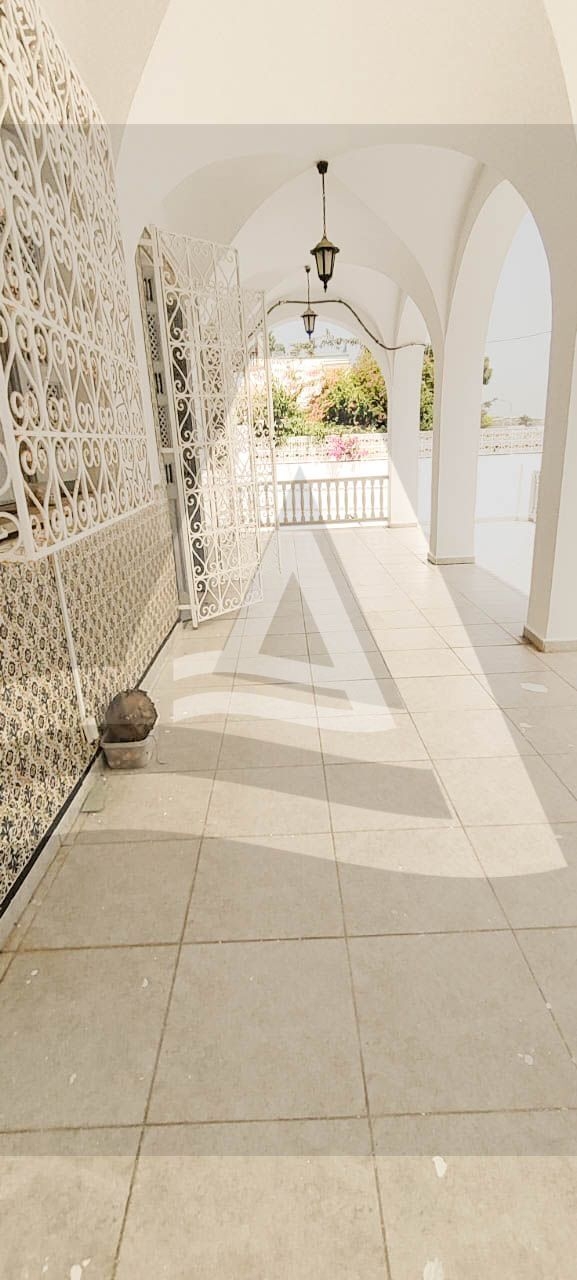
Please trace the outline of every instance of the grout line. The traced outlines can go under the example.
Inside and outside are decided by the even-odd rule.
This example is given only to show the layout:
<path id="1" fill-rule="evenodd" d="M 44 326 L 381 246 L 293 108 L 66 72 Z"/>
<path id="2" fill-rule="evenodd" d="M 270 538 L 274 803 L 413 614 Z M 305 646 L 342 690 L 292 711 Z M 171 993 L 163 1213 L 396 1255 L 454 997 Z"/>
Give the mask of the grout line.
<path id="1" fill-rule="evenodd" d="M 28 1128 L 0 1129 L 0 1137 L 12 1137 L 20 1135 L 41 1135 L 56 1133 L 100 1133 L 103 1129 L 124 1132 L 161 1129 L 204 1128 L 267 1125 L 313 1124 L 343 1122 L 367 1122 L 367 1116 L 362 1113 L 343 1113 L 337 1114 L 278 1116 L 267 1115 L 240 1119 L 236 1117 L 205 1120 L 185 1120 L 130 1123 L 66 1125 L 43 1126 L 39 1128 Z M 412 1111 L 376 1111 L 372 1118 L 377 1121 L 388 1120 L 419 1119 L 458 1116 L 523 1116 L 559 1114 L 577 1115 L 577 1106 L 565 1105 L 535 1106 L 528 1107 L 439 1109 Z"/>
<path id="2" fill-rule="evenodd" d="M 335 835 L 333 827 L 326 773 L 326 767 L 322 742 L 322 736 L 319 732 L 320 748 L 320 755 L 323 771 L 326 804 L 328 808 L 331 840 L 341 909 L 352 1005 L 354 1016 L 367 1122 L 370 1142 L 374 1184 L 378 1207 L 384 1256 L 385 1274 L 388 1280 L 392 1280 L 392 1271 L 385 1222 L 384 1209 L 379 1178 L 374 1131 L 371 1115 L 365 1063 L 350 946 L 347 930 L 347 923 L 340 871 L 336 850 Z M 307 648 L 309 648 L 309 642 L 307 637 Z"/>
<path id="3" fill-rule="evenodd" d="M 131 1205 L 142 1148 L 145 1130 L 148 1126 L 148 1119 L 152 1097 L 159 1065 L 179 967 L 193 894 L 201 855 L 202 843 L 215 784 L 216 771 L 224 737 L 224 727 L 206 806 L 203 828 L 199 841 L 190 889 L 187 899 L 179 941 L 177 946 L 174 966 L 159 1036 L 157 1050 L 150 1077 L 149 1088 L 129 1185 L 112 1266 L 111 1280 L 115 1280 L 127 1220 Z"/>
<path id="4" fill-rule="evenodd" d="M 354 940 L 407 938 L 481 935 L 508 932 L 536 933 L 577 932 L 577 921 L 569 924 L 546 924 L 532 925 L 507 923 L 503 925 L 497 924 L 485 927 L 473 926 L 466 928 L 443 928 L 379 931 L 348 931 L 349 938 Z M 85 945 L 75 945 L 23 947 L 18 951 L 1 953 L 4 958 L 11 960 L 23 955 L 75 953 L 108 951 L 173 949 L 179 945 L 178 939 L 163 939 L 126 943 L 89 943 Z M 183 948 L 232 946 L 329 941 L 343 941 L 344 933 L 288 934 L 234 937 L 216 937 L 204 939 L 190 938 L 183 941 Z M 490 879 L 484 872 L 482 877 L 470 877 L 471 883 L 477 884 Z M 499 906 L 505 919 L 506 915 L 499 901 Z M 207 843 L 213 838 L 209 837 L 203 843 Z M 330 835 L 332 833 L 309 833 Z"/>
<path id="5" fill-rule="evenodd" d="M 488 886 L 493 897 L 506 922 L 513 941 L 531 978 L 541 997 L 546 1010 L 558 1035 L 559 1039 L 566 1051 L 572 1064 L 577 1066 L 577 1062 L 573 1055 L 569 1044 L 562 1030 L 551 1005 L 546 999 L 544 991 L 540 984 L 517 935 L 517 931 L 512 925 L 507 911 L 500 899 L 493 881 L 488 877 L 466 827 L 458 811 L 448 796 L 450 808 L 454 810 L 459 825 L 470 847 L 474 857 L 480 869 L 485 882 Z M 411 711 L 407 708 L 408 712 L 416 732 L 423 743 L 424 748 L 431 763 L 434 773 L 438 777 L 436 768 L 427 746 L 420 734 Z M 504 715 L 503 708 L 499 707 L 492 693 L 490 694 L 498 710 Z M 471 673 L 479 684 L 481 688 L 485 688 L 475 673 Z M 529 757 L 516 755 L 512 757 L 523 761 Z M 441 778 L 442 792 L 447 794 Z M 530 825 L 528 824 L 504 824 L 508 825 Z M 565 787 L 569 796 L 573 794 Z M 511 717 L 505 716 L 512 724 Z M 542 755 L 539 751 L 537 754 L 543 759 Z M 436 626 L 434 630 L 441 632 Z M 476 824 L 480 825 L 493 825 L 491 824 Z M 455 651 L 449 646 L 450 651 Z M 450 585 L 447 590 L 451 591 Z"/>
<path id="6" fill-rule="evenodd" d="M 541 997 L 545 1010 L 554 1026 L 555 1030 L 560 1041 L 567 1053 L 572 1065 L 577 1066 L 577 1062 L 550 1002 L 546 998 L 544 990 L 536 975 L 518 936 L 519 928 L 512 925 L 509 913 L 497 890 L 495 879 L 488 876 L 466 826 L 456 810 L 461 828 L 494 899 L 506 922 L 512 938 L 525 967 Z M 516 731 L 520 731 L 511 716 L 507 714 L 507 709 L 500 707 L 492 691 L 486 690 L 486 686 L 478 679 L 478 673 L 471 673 L 482 688 L 489 692 L 489 696 L 493 699 L 496 708 L 507 722 L 511 724 Z M 532 756 L 524 756 L 517 753 L 505 758 L 520 760 L 523 764 Z M 544 825 L 541 823 L 500 824 L 504 826 L 523 825 Z M 547 765 L 542 753 L 535 748 L 536 755 Z M 545 824 L 550 827 L 553 821 L 545 816 Z M 525 931 L 540 931 L 543 927 L 530 928 Z M 568 788 L 561 782 L 568 795 L 574 798 Z M 518 673 L 502 673 L 522 676 L 522 672 Z M 475 824 L 475 825 L 489 826 L 493 824 Z M 484 677 L 490 681 L 490 677 Z"/>

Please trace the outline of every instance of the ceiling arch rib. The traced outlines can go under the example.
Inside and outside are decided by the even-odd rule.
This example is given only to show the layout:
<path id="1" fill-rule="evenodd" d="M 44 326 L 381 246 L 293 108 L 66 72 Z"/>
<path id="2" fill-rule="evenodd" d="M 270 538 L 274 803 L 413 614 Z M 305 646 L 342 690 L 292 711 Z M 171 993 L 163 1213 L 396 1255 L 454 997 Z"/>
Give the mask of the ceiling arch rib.
<path id="1" fill-rule="evenodd" d="M 320 218 L 318 180 L 315 171 L 308 170 L 265 200 L 245 223 L 235 238 L 234 243 L 239 252 L 242 276 L 252 287 L 270 289 L 274 286 L 274 276 L 278 281 L 292 274 L 297 263 L 305 261 Z M 339 279 L 346 267 L 365 270 L 373 275 L 391 279 L 414 298 L 426 318 L 428 328 L 437 341 L 441 338 L 441 326 L 432 291 L 420 264 L 398 235 L 344 184 L 333 178 L 328 195 L 328 229 L 332 239 L 341 247 L 337 270 Z M 338 278 L 335 274 L 334 287 L 336 291 Z"/>

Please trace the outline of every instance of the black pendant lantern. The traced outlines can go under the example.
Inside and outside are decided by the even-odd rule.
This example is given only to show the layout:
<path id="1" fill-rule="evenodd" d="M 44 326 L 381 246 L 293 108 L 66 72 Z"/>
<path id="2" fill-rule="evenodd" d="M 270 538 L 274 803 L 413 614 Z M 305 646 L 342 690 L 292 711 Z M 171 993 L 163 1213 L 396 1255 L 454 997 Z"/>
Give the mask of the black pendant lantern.
<path id="1" fill-rule="evenodd" d="M 306 333 L 309 340 L 312 339 L 314 331 L 317 314 L 311 307 L 310 294 L 310 268 L 308 265 L 304 267 L 307 274 L 307 308 L 302 316 Z"/>
<path id="2" fill-rule="evenodd" d="M 317 170 L 321 176 L 322 186 L 323 218 L 323 236 L 310 252 L 315 258 L 319 278 L 323 284 L 325 292 L 333 273 L 336 255 L 340 249 L 328 239 L 326 233 L 326 210 L 325 177 L 328 167 L 328 161 L 318 161 Z"/>

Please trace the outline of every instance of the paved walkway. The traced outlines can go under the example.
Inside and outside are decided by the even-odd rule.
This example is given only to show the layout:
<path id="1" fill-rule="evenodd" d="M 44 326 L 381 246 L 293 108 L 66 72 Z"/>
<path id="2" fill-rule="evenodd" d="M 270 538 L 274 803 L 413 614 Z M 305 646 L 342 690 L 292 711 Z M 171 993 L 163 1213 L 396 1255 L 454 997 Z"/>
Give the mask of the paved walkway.
<path id="1" fill-rule="evenodd" d="M 47 875 L 0 961 L 0 1274 L 8 1280 L 508 1280 L 569 1280 L 574 1274 L 577 1183 L 577 654 L 541 657 L 519 642 L 525 598 L 478 566 L 432 568 L 418 534 L 374 528 L 285 533 L 280 577 L 270 547 L 265 564 L 265 600 L 241 617 L 174 632 L 152 691 L 160 712 L 157 758 L 145 774 L 110 775 Z"/>

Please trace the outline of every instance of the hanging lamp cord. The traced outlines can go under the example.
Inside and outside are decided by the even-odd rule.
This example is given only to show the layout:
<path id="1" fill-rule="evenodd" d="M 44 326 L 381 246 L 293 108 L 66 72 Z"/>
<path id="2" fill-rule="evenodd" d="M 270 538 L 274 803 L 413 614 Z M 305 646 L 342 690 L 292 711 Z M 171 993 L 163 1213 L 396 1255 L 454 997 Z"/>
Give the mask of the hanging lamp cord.
<path id="1" fill-rule="evenodd" d="M 387 345 L 370 330 L 352 306 L 342 298 L 328 299 L 322 298 L 315 301 L 315 306 L 337 303 L 347 308 L 355 318 L 364 331 L 378 347 L 389 352 L 394 352 L 414 347 L 426 348 L 429 344 L 424 342 L 409 342 L 394 346 Z M 280 299 L 267 309 L 268 316 L 277 308 L 285 305 L 303 306 L 302 300 L 288 299 Z M 310 288 L 309 290 L 309 306 L 310 304 Z"/>

